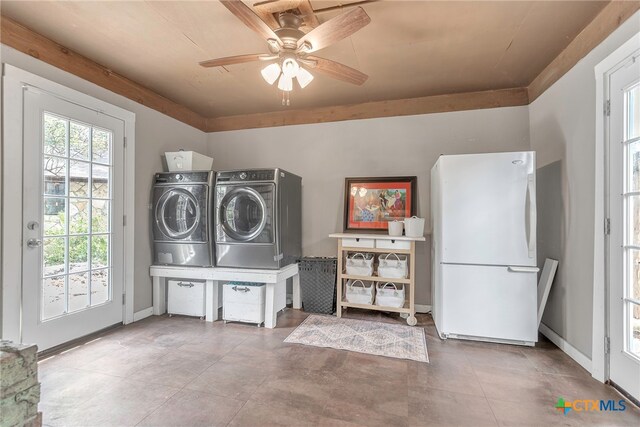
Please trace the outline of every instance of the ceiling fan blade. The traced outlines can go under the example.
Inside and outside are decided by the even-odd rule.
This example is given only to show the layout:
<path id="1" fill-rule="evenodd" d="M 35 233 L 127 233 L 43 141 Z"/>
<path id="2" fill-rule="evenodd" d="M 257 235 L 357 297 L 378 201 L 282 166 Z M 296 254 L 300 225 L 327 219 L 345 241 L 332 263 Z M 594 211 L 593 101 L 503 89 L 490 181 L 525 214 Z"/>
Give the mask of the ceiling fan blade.
<path id="1" fill-rule="evenodd" d="M 315 65 L 310 65 L 313 70 L 320 72 L 330 77 L 357 85 L 362 85 L 368 78 L 369 76 L 357 70 L 340 63 L 320 57 L 311 56 L 307 56 L 303 62 L 307 65 L 308 61 L 315 62 Z"/>
<path id="2" fill-rule="evenodd" d="M 209 60 L 198 63 L 203 67 L 208 67 L 206 68 L 214 67 L 237 64 L 256 61 L 265 61 L 274 59 L 278 58 L 278 55 L 252 54 L 248 54 L 244 55 L 241 55 L 219 58 Z"/>
<path id="3" fill-rule="evenodd" d="M 282 42 L 273 30 L 252 10 L 241 1 L 227 0 L 219 0 L 222 4 L 248 27 L 259 34 L 267 40 L 271 39 L 276 41 L 282 47 Z"/>
<path id="4" fill-rule="evenodd" d="M 298 50 L 309 53 L 322 49 L 351 35 L 367 25 L 371 20 L 362 7 L 357 7 L 337 16 L 322 24 L 298 40 Z"/>

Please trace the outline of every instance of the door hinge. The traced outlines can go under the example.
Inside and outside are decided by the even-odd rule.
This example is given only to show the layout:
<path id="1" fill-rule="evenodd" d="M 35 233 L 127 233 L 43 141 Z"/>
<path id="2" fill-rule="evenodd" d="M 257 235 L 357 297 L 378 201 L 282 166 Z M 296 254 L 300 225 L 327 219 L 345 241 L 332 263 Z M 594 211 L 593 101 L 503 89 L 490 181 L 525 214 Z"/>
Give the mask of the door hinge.
<path id="1" fill-rule="evenodd" d="M 123 215 L 123 226 L 126 226 L 126 215 Z"/>
<path id="2" fill-rule="evenodd" d="M 124 137 L 123 140 L 123 146 L 126 150 L 127 144 L 127 137 Z"/>
<path id="3" fill-rule="evenodd" d="M 610 337 L 604 337 L 604 348 L 605 354 L 610 354 Z"/>
<path id="4" fill-rule="evenodd" d="M 604 112 L 607 117 L 611 116 L 610 115 L 610 100 L 606 100 L 604 106 Z"/>
<path id="5" fill-rule="evenodd" d="M 606 217 L 604 225 L 604 229 L 605 235 L 610 235 L 610 219 Z"/>

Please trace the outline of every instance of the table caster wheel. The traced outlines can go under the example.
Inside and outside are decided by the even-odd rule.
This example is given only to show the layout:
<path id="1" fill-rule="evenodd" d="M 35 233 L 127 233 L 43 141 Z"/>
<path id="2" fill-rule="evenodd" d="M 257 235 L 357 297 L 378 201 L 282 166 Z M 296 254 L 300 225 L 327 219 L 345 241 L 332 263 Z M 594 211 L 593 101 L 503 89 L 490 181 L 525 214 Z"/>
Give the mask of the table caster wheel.
<path id="1" fill-rule="evenodd" d="M 168 317 L 173 317 L 173 315 L 172 314 L 168 314 Z"/>
<path id="2" fill-rule="evenodd" d="M 417 320 L 415 316 L 409 316 L 407 319 L 407 324 L 410 326 L 415 326 L 417 324 Z"/>
<path id="3" fill-rule="evenodd" d="M 407 319 L 409 316 L 409 314 L 407 313 L 400 313 L 400 317 L 404 319 Z"/>
<path id="4" fill-rule="evenodd" d="M 200 320 L 204 320 L 205 318 L 205 316 L 200 316 Z"/>

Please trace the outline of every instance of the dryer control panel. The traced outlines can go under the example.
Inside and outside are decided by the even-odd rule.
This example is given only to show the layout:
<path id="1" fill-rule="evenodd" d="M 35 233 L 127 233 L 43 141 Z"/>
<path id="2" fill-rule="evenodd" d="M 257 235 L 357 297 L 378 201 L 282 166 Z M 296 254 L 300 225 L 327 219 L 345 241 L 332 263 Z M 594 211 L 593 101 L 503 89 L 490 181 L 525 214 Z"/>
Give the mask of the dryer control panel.
<path id="1" fill-rule="evenodd" d="M 274 181 L 275 179 L 276 169 L 255 169 L 251 170 L 226 171 L 217 173 L 217 182 L 237 182 Z"/>

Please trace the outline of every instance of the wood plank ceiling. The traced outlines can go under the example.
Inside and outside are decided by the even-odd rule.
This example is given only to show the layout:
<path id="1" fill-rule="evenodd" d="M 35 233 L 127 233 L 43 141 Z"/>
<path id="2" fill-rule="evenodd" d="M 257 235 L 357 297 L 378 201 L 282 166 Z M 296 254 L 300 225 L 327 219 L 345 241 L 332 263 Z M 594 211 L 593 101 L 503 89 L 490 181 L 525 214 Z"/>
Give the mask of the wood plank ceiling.
<path id="1" fill-rule="evenodd" d="M 528 87 L 607 5 L 607 1 L 454 1 L 390 1 L 358 2 L 371 17 L 371 23 L 359 32 L 319 52 L 324 57 L 344 63 L 369 75 L 369 80 L 362 86 L 354 86 L 319 74 L 306 89 L 293 89 L 290 107 L 283 107 L 278 89 L 265 83 L 260 74 L 261 62 L 248 63 L 210 69 L 199 67 L 198 62 L 212 58 L 250 53 L 268 53 L 267 44 L 216 1 L 90 1 L 2 1 L 2 15 L 63 46 L 147 88 L 204 118 L 209 118 L 209 131 L 243 127 L 237 118 L 249 115 L 266 118 L 266 122 L 248 127 L 291 123 L 285 117 L 292 111 L 329 111 L 349 104 L 353 118 L 359 118 L 357 105 L 378 105 L 382 102 L 445 95 L 438 98 L 445 101 L 456 94 L 517 89 L 505 92 L 512 98 L 518 89 Z M 343 12 L 350 1 L 312 1 L 299 8 L 310 26 L 321 24 Z M 273 25 L 265 8 L 255 9 Z M 228 116 L 233 116 L 233 124 L 223 125 Z M 626 18 L 637 6 L 625 9 Z M 520 106 L 527 101 L 521 95 L 517 102 Z M 306 121 L 324 121 L 315 117 Z"/>

